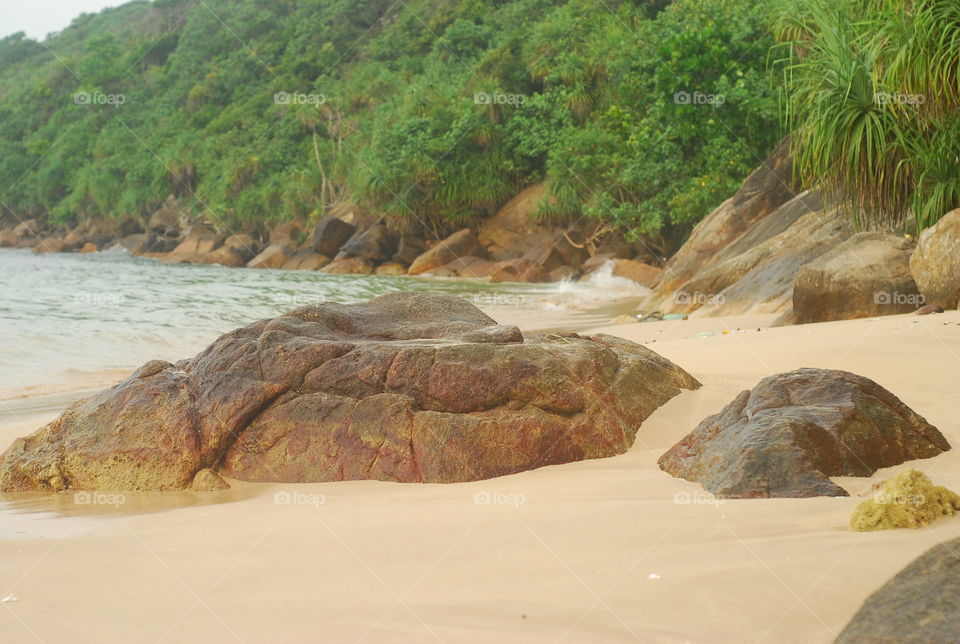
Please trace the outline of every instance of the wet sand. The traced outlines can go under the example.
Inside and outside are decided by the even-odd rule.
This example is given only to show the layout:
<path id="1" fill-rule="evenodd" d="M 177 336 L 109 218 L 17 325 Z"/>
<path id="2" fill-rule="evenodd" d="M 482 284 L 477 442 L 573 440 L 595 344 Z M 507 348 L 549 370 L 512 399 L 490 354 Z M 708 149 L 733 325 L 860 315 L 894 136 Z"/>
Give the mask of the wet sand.
<path id="1" fill-rule="evenodd" d="M 647 419 L 632 450 L 619 457 L 552 467 L 482 482 L 447 485 L 409 485 L 369 482 L 286 485 L 239 485 L 228 493 L 131 495 L 120 504 L 20 497 L 0 509 L 0 598 L 17 597 L 0 604 L 0 630 L 4 642 L 340 642 L 831 642 L 867 596 L 910 561 L 935 544 L 960 535 L 960 518 L 943 520 L 924 530 L 852 534 L 846 525 L 859 497 L 711 502 L 696 485 L 670 477 L 656 468 L 657 457 L 704 418 L 767 375 L 806 366 L 847 369 L 877 380 L 941 430 L 953 445 L 960 445 L 957 394 L 960 384 L 960 312 L 942 315 L 894 317 L 771 329 L 772 315 L 617 325 L 594 329 L 640 341 L 688 369 L 705 387 L 680 395 Z M 56 410 L 42 404 L 0 421 L 0 449 L 53 417 Z M 960 449 L 913 464 L 939 483 L 960 491 Z M 834 479 L 855 494 L 905 467 L 882 470 L 870 479 Z M 549 312 L 554 327 L 566 326 L 563 312 Z M 524 322 L 498 311 L 501 322 Z"/>

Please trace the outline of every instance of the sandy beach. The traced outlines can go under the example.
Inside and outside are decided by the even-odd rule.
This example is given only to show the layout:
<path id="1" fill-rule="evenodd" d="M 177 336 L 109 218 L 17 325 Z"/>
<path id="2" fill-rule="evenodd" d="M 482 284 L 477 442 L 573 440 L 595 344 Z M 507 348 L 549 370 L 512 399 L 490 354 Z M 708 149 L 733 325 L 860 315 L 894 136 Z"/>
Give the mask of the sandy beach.
<path id="1" fill-rule="evenodd" d="M 69 497 L 12 496 L 0 509 L 0 628 L 4 643 L 194 642 L 212 640 L 227 642 L 831 642 L 869 595 L 905 565 L 935 544 L 960 536 L 960 520 L 945 519 L 925 529 L 854 534 L 847 526 L 860 492 L 910 465 L 926 472 L 936 483 L 960 490 L 960 450 L 878 472 L 870 479 L 834 479 L 854 496 L 838 498 L 712 501 L 698 485 L 671 478 L 656 467 L 658 457 L 704 418 L 768 375 L 801 367 L 841 368 L 875 379 L 941 430 L 954 447 L 960 443 L 956 408 L 960 354 L 960 312 L 921 317 L 910 315 L 769 329 L 775 315 L 618 325 L 597 329 L 646 344 L 695 375 L 704 388 L 677 396 L 643 424 L 633 448 L 621 457 L 555 466 L 497 479 L 462 484 L 415 485 L 363 482 L 292 485 L 236 484 L 226 493 L 125 494 L 122 498 L 94 497 L 81 506 Z M 50 404 L 28 404 L 10 405 L 0 430 L 0 449 L 56 416 Z"/>

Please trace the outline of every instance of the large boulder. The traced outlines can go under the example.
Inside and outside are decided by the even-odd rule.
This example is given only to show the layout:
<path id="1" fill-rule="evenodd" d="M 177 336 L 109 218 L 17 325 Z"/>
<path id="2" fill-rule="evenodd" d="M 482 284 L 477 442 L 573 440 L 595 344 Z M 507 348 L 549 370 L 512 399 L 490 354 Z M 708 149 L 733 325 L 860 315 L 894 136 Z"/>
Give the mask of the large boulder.
<path id="1" fill-rule="evenodd" d="M 178 201 L 171 195 L 167 199 L 162 207 L 152 214 L 148 221 L 147 227 L 147 231 L 153 233 L 158 236 L 175 237 L 179 237 L 181 226 L 181 211 Z"/>
<path id="2" fill-rule="evenodd" d="M 960 208 L 946 214 L 934 225 L 921 233 L 916 250 L 912 256 L 910 264 L 912 274 L 927 304 L 939 305 L 945 309 L 957 309 L 960 298 Z"/>
<path id="3" fill-rule="evenodd" d="M 542 182 L 528 187 L 511 199 L 491 217 L 485 220 L 478 230 L 478 242 L 486 249 L 492 259 L 500 261 L 520 257 L 525 251 L 517 253 L 512 251 L 517 245 L 534 236 L 546 232 L 546 227 L 536 216 L 537 211 L 547 192 L 546 184 Z"/>
<path id="4" fill-rule="evenodd" d="M 428 250 L 424 240 L 421 236 L 414 234 L 402 234 L 399 238 L 397 249 L 392 258 L 393 262 L 409 266 L 422 254 Z"/>
<path id="5" fill-rule="evenodd" d="M 374 264 L 369 258 L 361 257 L 349 257 L 336 259 L 323 267 L 322 272 L 333 274 L 356 275 L 369 275 L 374 273 Z"/>
<path id="6" fill-rule="evenodd" d="M 786 217 L 794 220 L 781 232 L 764 240 L 754 239 L 755 244 L 747 250 L 727 259 L 711 263 L 682 285 L 665 300 L 657 302 L 656 297 L 648 307 L 666 313 L 696 314 L 700 316 L 736 315 L 752 313 L 783 313 L 792 310 L 793 288 L 800 268 L 833 249 L 855 233 L 850 220 L 836 209 L 830 208 L 806 213 L 794 218 L 794 214 L 808 207 L 802 203 L 792 202 L 782 208 Z M 660 292 L 669 272 L 668 268 L 656 290 Z M 779 219 L 779 211 L 767 217 Z"/>
<path id="7" fill-rule="evenodd" d="M 870 476 L 879 468 L 894 466 L 913 459 L 930 458 L 951 448 L 940 432 L 880 385 L 862 376 L 838 370 L 802 369 L 765 378 L 753 390 L 742 392 L 719 413 L 707 418 L 659 459 L 660 468 L 674 476 L 701 483 L 707 491 L 724 498 L 847 496 L 847 492 L 827 478 L 831 476 Z"/>
<path id="8" fill-rule="evenodd" d="M 309 243 L 310 249 L 315 253 L 329 257 L 335 257 L 341 248 L 356 232 L 355 226 L 338 218 L 329 216 L 320 219 L 314 227 Z"/>
<path id="9" fill-rule="evenodd" d="M 701 270 L 715 261 L 720 253 L 758 222 L 794 197 L 795 193 L 792 187 L 792 158 L 789 147 L 789 142 L 785 139 L 758 168 L 749 175 L 733 197 L 724 202 L 698 224 L 682 247 L 669 261 L 663 281 L 657 292 L 662 296 L 674 292 Z"/>
<path id="10" fill-rule="evenodd" d="M 12 228 L 9 228 L 0 230 L 0 248 L 7 247 L 14 247 L 18 244 L 19 239 Z"/>
<path id="11" fill-rule="evenodd" d="M 197 262 L 205 255 L 221 247 L 228 235 L 218 233 L 202 225 L 193 227 L 182 242 L 171 252 L 171 259 L 182 261 Z"/>
<path id="12" fill-rule="evenodd" d="M 270 232 L 268 239 L 268 245 L 279 245 L 294 248 L 299 247 L 305 234 L 303 221 L 295 219 L 275 226 Z"/>
<path id="13" fill-rule="evenodd" d="M 840 245 L 799 269 L 793 288 L 793 308 L 795 322 L 799 324 L 913 312 L 922 305 L 922 299 L 910 271 L 910 258 L 914 245 L 905 238 L 879 232 L 867 232 L 855 235 Z"/>
<path id="14" fill-rule="evenodd" d="M 314 252 L 308 249 L 299 251 L 287 259 L 281 267 L 286 270 L 319 270 L 330 264 L 330 258 L 325 255 Z"/>
<path id="15" fill-rule="evenodd" d="M 391 259 L 396 249 L 397 238 L 385 225 L 379 224 L 369 228 L 363 232 L 355 235 L 346 242 L 333 259 L 338 260 L 354 258 L 361 258 L 376 263 L 386 261 Z"/>
<path id="16" fill-rule="evenodd" d="M 960 641 L 960 538 L 955 538 L 935 546 L 907 566 L 868 598 L 836 640 L 836 644 L 892 644 L 907 643 L 928 644 L 955 643 Z"/>
<path id="17" fill-rule="evenodd" d="M 30 437 L 18 439 L 0 459 L 0 491 L 86 489 L 185 489 L 205 467 L 235 479 L 258 482 L 301 482 L 363 479 L 437 483 L 484 479 L 548 465 L 621 454 L 630 447 L 643 420 L 682 390 L 700 386 L 688 373 L 647 348 L 615 337 L 546 334 L 524 337 L 516 327 L 501 326 L 465 300 L 456 297 L 407 292 L 385 295 L 361 304 L 324 303 L 305 307 L 274 319 L 263 320 L 224 335 L 196 357 L 173 364 L 157 361 L 146 364 L 123 383 L 70 407 L 59 418 Z"/>
<path id="18" fill-rule="evenodd" d="M 270 269 L 278 269 L 284 266 L 284 265 L 293 254 L 292 250 L 284 244 L 277 243 L 270 245 L 247 263 L 247 268 Z"/>
<path id="19" fill-rule="evenodd" d="M 476 257 L 467 256 L 459 258 L 431 272 L 432 275 L 439 277 L 476 278 L 485 278 L 490 276 L 498 267 L 498 263 Z"/>
<path id="20" fill-rule="evenodd" d="M 59 237 L 49 237 L 42 240 L 33 248 L 33 252 L 39 254 L 64 252 L 66 250 L 63 238 Z"/>
<path id="21" fill-rule="evenodd" d="M 435 244 L 415 260 L 409 269 L 409 275 L 417 275 L 431 271 L 462 257 L 475 256 L 481 258 L 485 257 L 485 252 L 476 237 L 470 229 L 463 229 Z"/>

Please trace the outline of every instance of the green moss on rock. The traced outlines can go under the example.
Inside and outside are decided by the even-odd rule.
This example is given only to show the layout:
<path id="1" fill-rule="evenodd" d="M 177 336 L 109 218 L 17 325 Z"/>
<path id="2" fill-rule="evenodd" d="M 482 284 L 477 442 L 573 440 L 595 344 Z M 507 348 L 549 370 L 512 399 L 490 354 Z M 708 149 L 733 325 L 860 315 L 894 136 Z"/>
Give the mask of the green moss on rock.
<path id="1" fill-rule="evenodd" d="M 871 531 L 901 528 L 921 528 L 942 517 L 951 516 L 960 511 L 960 496 L 944 487 L 934 485 L 926 475 L 914 469 L 910 469 L 902 472 L 893 478 L 883 483 L 873 497 L 862 502 L 855 510 L 851 518 L 851 528 L 855 531 Z"/>

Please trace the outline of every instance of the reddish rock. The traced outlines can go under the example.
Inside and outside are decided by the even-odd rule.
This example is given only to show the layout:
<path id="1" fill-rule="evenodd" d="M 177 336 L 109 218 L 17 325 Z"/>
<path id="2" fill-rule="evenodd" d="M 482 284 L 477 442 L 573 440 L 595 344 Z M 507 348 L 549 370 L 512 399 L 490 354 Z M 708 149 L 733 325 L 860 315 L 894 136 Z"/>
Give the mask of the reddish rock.
<path id="1" fill-rule="evenodd" d="M 439 483 L 485 479 L 549 465 L 625 453 L 642 422 L 668 399 L 699 384 L 682 369 L 643 346 L 609 336 L 522 335 L 515 327 L 500 326 L 460 297 L 396 292 L 362 304 L 313 304 L 272 320 L 263 320 L 224 335 L 196 357 L 178 363 L 150 362 L 121 384 L 71 407 L 58 419 L 30 437 L 17 440 L 0 459 L 0 491 L 20 491 L 185 489 L 204 468 L 243 481 L 301 482 L 361 479 Z"/>
<path id="2" fill-rule="evenodd" d="M 273 269 L 277 269 L 283 266 L 293 253 L 290 248 L 281 244 L 272 244 L 247 263 L 247 268 Z"/>
<path id="3" fill-rule="evenodd" d="M 917 315 L 924 315 L 944 313 L 945 312 L 944 308 L 938 305 L 926 305 L 917 310 Z"/>
<path id="4" fill-rule="evenodd" d="M 481 258 L 469 256 L 457 259 L 439 268 L 433 270 L 430 274 L 439 277 L 487 278 L 497 268 L 498 264 Z"/>
<path id="5" fill-rule="evenodd" d="M 377 267 L 375 273 L 376 275 L 398 276 L 407 275 L 407 268 L 401 264 L 394 262 L 388 262 Z"/>
<path id="6" fill-rule="evenodd" d="M 51 237 L 42 240 L 34 247 L 33 252 L 36 253 L 57 253 L 64 252 L 64 243 L 62 238 L 56 237 Z"/>
<path id="7" fill-rule="evenodd" d="M 20 239 L 16 234 L 13 229 L 9 228 L 7 229 L 0 230 L 0 248 L 7 247 L 15 247 Z"/>
<path id="8" fill-rule="evenodd" d="M 516 259 L 498 263 L 490 275 L 491 282 L 523 282 L 532 283 L 547 282 L 551 281 L 549 272 L 545 270 L 543 266 L 525 259 Z"/>
<path id="9" fill-rule="evenodd" d="M 195 261 L 201 264 L 217 264 L 226 267 L 242 267 L 246 266 L 248 260 L 246 259 L 244 254 L 239 250 L 233 247 L 224 246 L 207 253 Z"/>
<path id="10" fill-rule="evenodd" d="M 951 448 L 942 434 L 883 387 L 868 379 L 842 370 L 802 369 L 765 378 L 751 391 L 744 391 L 718 414 L 709 417 L 659 459 L 660 468 L 674 476 L 701 483 L 707 491 L 724 498 L 847 496 L 847 492 L 830 480 L 830 476 L 870 476 L 879 468 L 894 466 L 910 460 L 933 457 Z"/>
<path id="11" fill-rule="evenodd" d="M 484 221 L 478 232 L 479 243 L 486 249 L 492 259 L 500 261 L 519 258 L 529 249 L 515 250 L 517 245 L 534 236 L 546 232 L 546 226 L 535 216 L 542 201 L 546 196 L 546 183 L 537 183 L 525 189 L 509 201 L 491 217 Z"/>
<path id="12" fill-rule="evenodd" d="M 373 262 L 370 259 L 362 257 L 348 257 L 350 258 L 337 259 L 327 265 L 321 270 L 326 273 L 333 274 L 355 274 L 368 275 L 373 274 L 374 270 Z"/>
<path id="13" fill-rule="evenodd" d="M 286 270 L 319 270 L 326 266 L 330 263 L 330 258 L 325 255 L 319 254 L 309 250 L 303 250 L 297 252 L 292 256 L 283 264 L 282 268 Z"/>
<path id="14" fill-rule="evenodd" d="M 662 277 L 663 273 L 663 269 L 638 261 L 627 259 L 613 259 L 612 274 L 616 276 L 631 280 L 649 288 L 654 288 Z"/>
<path id="15" fill-rule="evenodd" d="M 293 220 L 279 225 L 272 229 L 269 236 L 269 241 L 268 245 L 280 245 L 292 248 L 299 247 L 302 242 L 305 235 L 303 222 L 299 220 Z"/>
<path id="16" fill-rule="evenodd" d="M 408 271 L 410 275 L 417 275 L 431 271 L 447 264 L 459 258 L 471 256 L 481 257 L 486 254 L 472 231 L 468 229 L 463 229 L 436 244 L 416 259 L 410 267 Z"/>
<path id="17" fill-rule="evenodd" d="M 335 217 L 324 217 L 318 221 L 313 230 L 309 243 L 310 248 L 316 253 L 329 257 L 334 257 L 348 240 L 357 232 L 355 226 Z"/>

